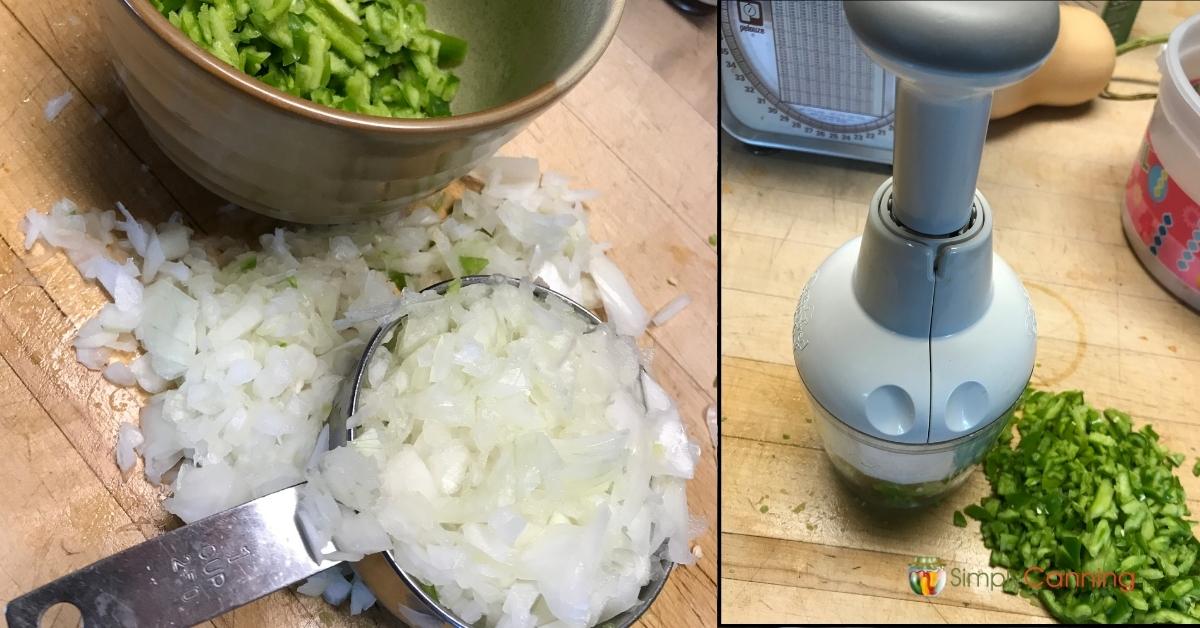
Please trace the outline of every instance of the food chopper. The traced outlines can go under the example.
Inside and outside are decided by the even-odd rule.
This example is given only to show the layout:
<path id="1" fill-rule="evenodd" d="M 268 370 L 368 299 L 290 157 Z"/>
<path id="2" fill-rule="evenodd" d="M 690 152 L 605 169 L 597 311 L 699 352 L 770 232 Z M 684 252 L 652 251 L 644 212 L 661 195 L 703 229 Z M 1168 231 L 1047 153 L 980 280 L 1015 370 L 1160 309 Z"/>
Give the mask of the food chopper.
<path id="1" fill-rule="evenodd" d="M 847 18 L 859 44 L 874 61 L 897 76 L 894 175 L 879 187 L 870 203 L 863 235 L 841 246 L 822 263 L 803 288 L 795 314 L 793 336 L 795 363 L 813 404 L 823 445 L 838 472 L 868 501 L 888 506 L 913 507 L 934 501 L 961 483 L 1002 431 L 1033 371 L 1037 326 L 1028 295 L 1015 273 L 992 249 L 993 209 L 975 188 L 993 91 L 1030 75 L 1050 54 L 1058 34 L 1058 8 L 1055 2 L 856 1 L 843 3 Z"/>

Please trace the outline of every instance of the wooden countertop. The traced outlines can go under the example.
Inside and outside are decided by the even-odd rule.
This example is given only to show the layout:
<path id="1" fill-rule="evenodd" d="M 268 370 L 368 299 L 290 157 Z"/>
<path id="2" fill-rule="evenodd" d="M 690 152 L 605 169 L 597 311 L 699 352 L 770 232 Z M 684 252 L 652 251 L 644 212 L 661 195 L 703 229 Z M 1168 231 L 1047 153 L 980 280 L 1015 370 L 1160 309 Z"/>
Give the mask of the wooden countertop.
<path id="1" fill-rule="evenodd" d="M 794 367 L 791 342 L 792 314 L 803 282 L 833 249 L 861 232 L 867 203 L 889 168 L 800 154 L 754 156 L 728 137 L 722 136 L 722 173 L 722 519 L 721 621 L 792 624 L 841 622 L 1006 623 L 1051 621 L 1040 607 L 996 589 L 948 586 L 938 598 L 920 598 L 909 591 L 905 569 L 915 555 L 938 555 L 950 569 L 991 572 L 976 521 L 964 529 L 952 527 L 951 512 L 984 496 L 989 486 L 980 473 L 940 506 L 885 520 L 863 512 L 835 481 L 814 428 L 809 403 Z M 1039 322 L 1037 365 L 1031 383 L 1045 389 L 1082 389 L 1092 404 L 1126 409 L 1139 421 L 1152 421 L 1168 448 L 1188 454 L 1187 470 L 1199 450 L 1200 317 L 1163 290 L 1143 269 L 1125 242 L 1119 217 L 1123 189 L 1155 101 L 1098 101 L 1077 108 L 1028 110 L 991 125 L 978 184 L 995 210 L 995 247 L 1027 285 Z M 1163 33 L 1200 9 L 1200 3 L 1148 2 L 1143 3 L 1133 36 Z M 1115 76 L 1150 80 L 1150 84 L 1116 84 L 1117 92 L 1156 90 L 1155 49 L 1144 49 L 1119 57 Z M 1192 499 L 1192 512 L 1200 511 L 1200 480 L 1184 469 L 1179 475 Z"/>
<path id="2" fill-rule="evenodd" d="M 142 396 L 112 385 L 76 362 L 71 344 L 75 332 L 107 299 L 98 286 L 82 280 L 63 255 L 39 247 L 25 252 L 19 222 L 29 207 L 43 211 L 64 195 L 87 207 L 109 208 L 120 199 L 137 215 L 161 219 L 179 210 L 203 233 L 256 237 L 272 224 L 247 212 L 217 216 L 223 202 L 186 177 L 153 144 L 119 89 L 91 3 L 74 0 L 0 0 L 0 240 L 0 494 L 0 602 L 177 525 L 159 506 L 161 495 L 138 474 L 123 479 L 112 457 L 118 423 L 136 420 Z M 648 343 L 655 348 L 654 374 L 679 402 L 690 435 L 702 445 L 701 463 L 687 494 L 693 515 L 706 517 L 710 527 L 699 541 L 704 557 L 694 566 L 677 570 L 642 624 L 648 626 L 713 625 L 716 617 L 716 465 L 703 410 L 716 399 L 716 254 L 706 241 L 716 230 L 716 100 L 715 19 L 685 19 L 660 0 L 630 0 L 618 35 L 596 68 L 565 100 L 546 112 L 501 152 L 539 157 L 543 168 L 568 174 L 578 185 L 603 193 L 590 205 L 593 237 L 614 243 L 610 255 L 626 271 L 646 308 L 655 310 L 684 290 L 694 303 L 662 329 L 650 329 Z M 394 623 L 379 609 L 355 618 L 320 601 L 283 590 L 211 622 L 218 626 L 356 626 Z M 45 103 L 69 91 L 73 98 L 56 120 L 45 120 Z"/>

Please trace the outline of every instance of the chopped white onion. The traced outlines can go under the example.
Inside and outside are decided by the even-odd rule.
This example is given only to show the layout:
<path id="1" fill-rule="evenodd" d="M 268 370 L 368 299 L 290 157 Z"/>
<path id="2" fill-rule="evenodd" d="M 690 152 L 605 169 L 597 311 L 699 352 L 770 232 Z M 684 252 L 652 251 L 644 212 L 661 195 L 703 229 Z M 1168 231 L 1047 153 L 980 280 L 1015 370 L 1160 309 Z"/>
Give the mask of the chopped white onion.
<path id="1" fill-rule="evenodd" d="M 716 447 L 718 443 L 718 414 L 716 405 L 714 404 L 707 407 L 705 413 L 706 423 L 708 427 L 712 444 Z"/>
<path id="2" fill-rule="evenodd" d="M 585 192 L 571 191 L 561 175 L 541 176 L 535 160 L 496 158 L 481 168 L 482 193 L 466 191 L 445 219 L 426 207 L 357 224 L 264 234 L 256 251 L 228 238 L 196 241 L 178 213 L 158 226 L 137 219 L 122 203 L 114 210 L 84 212 L 65 198 L 44 214 L 31 210 L 23 222 L 26 249 L 41 241 L 63 250 L 85 278 L 96 279 L 113 300 L 82 328 L 74 342 L 79 361 L 119 385 L 136 385 L 152 395 L 141 411 L 141 430 L 122 425 L 115 453 L 122 471 L 133 467 L 134 452 L 141 452 L 148 481 L 171 481 L 165 508 L 189 522 L 304 480 L 306 466 L 317 463 L 325 489 L 308 491 L 299 515 L 317 548 L 341 541 L 329 559 L 349 559 L 407 535 L 427 543 L 409 546 L 403 559 L 423 570 L 445 604 L 470 621 L 495 617 L 505 626 L 530 626 L 553 620 L 550 608 L 569 618 L 610 616 L 635 602 L 638 585 L 649 577 L 643 557 L 667 540 L 674 559 L 692 535 L 682 491 L 692 452 L 670 399 L 642 411 L 627 390 L 607 403 L 601 393 L 635 385 L 638 351 L 578 360 L 581 342 L 550 344 L 514 341 L 508 354 L 458 333 L 455 344 L 428 344 L 445 332 L 438 314 L 409 317 L 398 353 L 412 358 L 404 369 L 370 373 L 353 448 L 358 458 L 324 455 L 329 432 L 321 432 L 340 386 L 380 321 L 402 307 L 425 308 L 438 299 L 413 291 L 463 272 L 468 257 L 487 261 L 482 272 L 541 279 L 589 308 L 601 306 L 617 332 L 638 336 L 649 319 L 625 278 L 588 237 Z M 596 546 L 570 563 L 584 570 L 569 582 L 596 576 L 599 552 L 616 551 L 617 562 L 602 562 L 616 580 L 590 582 L 599 598 L 562 588 L 551 553 L 530 551 L 540 540 Z M 324 572 L 301 587 L 336 603 L 350 598 L 353 611 L 368 607 L 372 601 L 341 572 Z M 409 417 L 420 415 L 427 424 L 416 443 L 395 449 L 401 422 L 384 430 L 377 418 L 395 409 L 386 400 L 402 396 L 413 400 Z M 379 463 L 376 493 L 404 494 L 410 505 L 380 518 L 371 508 L 369 460 Z M 574 329 L 546 311 L 508 322 L 551 337 Z M 595 504 L 570 498 L 612 485 L 604 528 Z M 484 383 L 475 393 L 487 402 L 471 406 L 452 386 L 466 376 Z M 538 507 L 519 508 L 534 480 L 547 485 Z M 549 417 L 578 416 L 590 417 L 557 432 L 548 430 Z M 127 364 L 110 362 L 114 350 L 131 352 L 139 346 L 145 352 Z M 526 561 L 521 574 L 496 572 L 501 559 Z M 638 463 L 622 473 L 612 470 L 640 443 Z M 502 451 L 493 470 L 484 471 L 478 451 Z M 485 340 L 497 327 L 481 319 L 469 334 Z M 566 389 L 585 378 L 596 387 L 564 397 Z M 356 504 L 360 514 L 343 517 L 341 504 Z M 585 432 L 606 424 L 620 429 L 600 435 Z M 470 510 L 482 508 L 476 521 L 462 519 Z M 511 429 L 501 429 L 500 417 L 514 418 Z M 440 517 L 458 533 L 433 524 Z"/>
<path id="3" fill-rule="evenodd" d="M 112 351 L 106 347 L 99 348 L 77 348 L 76 352 L 77 360 L 82 364 L 91 370 L 99 371 L 105 368 Z"/>
<path id="4" fill-rule="evenodd" d="M 44 116 L 47 121 L 52 121 L 57 118 L 59 114 L 63 111 L 73 98 L 73 92 L 69 90 L 47 102 L 44 109 Z"/>
<path id="5" fill-rule="evenodd" d="M 517 157 L 494 157 L 477 169 L 476 175 L 485 182 L 484 193 L 499 198 L 524 199 L 536 191 L 542 176 L 536 159 Z"/>
<path id="6" fill-rule="evenodd" d="M 466 285 L 442 297 L 408 303 L 397 313 L 407 315 L 404 325 L 377 353 L 359 398 L 358 438 L 323 455 L 301 490 L 301 530 L 316 548 L 334 541 L 324 557 L 352 559 L 389 549 L 402 568 L 436 590 L 440 602 L 466 621 L 508 626 L 592 625 L 628 608 L 651 577 L 651 555 L 666 541 L 670 558 L 682 563 L 695 562 L 689 543 L 696 534 L 687 514 L 684 480 L 691 477 L 700 449 L 688 439 L 674 401 L 642 370 L 637 345 L 605 325 L 594 330 L 562 302 L 538 300 L 528 287 L 503 283 Z"/>
<path id="7" fill-rule="evenodd" d="M 314 597 L 321 596 L 334 578 L 344 579 L 341 566 L 336 566 L 317 573 L 310 577 L 297 588 L 297 592 L 307 596 Z"/>
<path id="8" fill-rule="evenodd" d="M 352 615 L 357 615 L 374 605 L 376 599 L 374 595 L 359 575 L 355 573 L 352 585 L 350 597 L 351 603 L 350 609 Z"/>
<path id="9" fill-rule="evenodd" d="M 136 379 L 137 384 L 145 391 L 151 393 L 157 393 L 161 392 L 167 388 L 169 382 L 161 377 L 151 368 L 148 354 L 140 356 L 130 363 L 130 368 Z"/>
<path id="10" fill-rule="evenodd" d="M 149 237 L 143 262 L 142 274 L 145 282 L 149 282 L 153 280 L 162 267 L 166 260 L 166 255 L 159 238 L 156 232 L 151 231 Z"/>
<path id="11" fill-rule="evenodd" d="M 352 588 L 351 583 L 340 577 L 330 580 L 323 593 L 323 598 L 330 604 L 337 606 L 344 602 L 350 595 Z"/>
<path id="12" fill-rule="evenodd" d="M 128 472 L 136 463 L 136 455 L 135 450 L 143 444 L 144 440 L 143 434 L 133 425 L 127 422 L 122 422 L 119 427 L 117 444 L 115 450 L 117 463 L 122 472 Z"/>
<path id="13" fill-rule="evenodd" d="M 126 238 L 136 253 L 140 256 L 145 257 L 148 240 L 148 234 L 146 228 L 134 219 L 122 202 L 117 202 L 116 205 L 119 212 L 124 216 L 124 220 L 117 222 L 116 227 L 125 232 Z"/>
<path id="14" fill-rule="evenodd" d="M 658 312 L 654 314 L 651 320 L 656 327 L 660 327 L 664 325 L 691 303 L 691 299 L 689 295 L 685 293 L 677 296 L 661 308 Z"/>
<path id="15" fill-rule="evenodd" d="M 620 334 L 635 337 L 640 336 L 645 329 L 649 318 L 645 309 L 635 295 L 625 276 L 615 264 L 605 256 L 598 254 L 591 258 L 589 269 L 603 303 L 608 320 Z"/>
<path id="16" fill-rule="evenodd" d="M 112 362 L 103 370 L 103 375 L 107 380 L 116 385 L 129 387 L 137 383 L 136 377 L 128 365 L 120 362 Z"/>

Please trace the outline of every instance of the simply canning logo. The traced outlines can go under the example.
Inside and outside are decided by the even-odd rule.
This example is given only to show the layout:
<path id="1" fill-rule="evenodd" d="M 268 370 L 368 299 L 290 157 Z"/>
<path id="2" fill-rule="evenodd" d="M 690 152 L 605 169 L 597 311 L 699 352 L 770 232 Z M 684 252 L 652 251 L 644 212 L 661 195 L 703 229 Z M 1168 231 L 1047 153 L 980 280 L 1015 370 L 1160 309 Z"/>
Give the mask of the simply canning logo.
<path id="1" fill-rule="evenodd" d="M 946 584 L 946 575 L 944 566 L 940 560 L 935 557 L 924 556 L 914 558 L 913 562 L 908 566 L 908 579 L 910 587 L 915 594 L 923 596 L 935 596 L 941 593 Z"/>
<path id="2" fill-rule="evenodd" d="M 956 566 L 947 571 L 941 560 L 935 557 L 922 556 L 916 558 L 909 564 L 907 572 L 909 585 L 914 594 L 930 597 L 939 595 L 947 585 L 957 587 L 999 589 L 1015 592 L 1021 583 L 1033 590 L 1046 589 L 1056 590 L 1063 589 L 1114 588 L 1126 592 L 1133 590 L 1136 585 L 1136 572 L 1054 570 L 1032 565 L 1019 574 L 983 570 L 973 571 Z"/>

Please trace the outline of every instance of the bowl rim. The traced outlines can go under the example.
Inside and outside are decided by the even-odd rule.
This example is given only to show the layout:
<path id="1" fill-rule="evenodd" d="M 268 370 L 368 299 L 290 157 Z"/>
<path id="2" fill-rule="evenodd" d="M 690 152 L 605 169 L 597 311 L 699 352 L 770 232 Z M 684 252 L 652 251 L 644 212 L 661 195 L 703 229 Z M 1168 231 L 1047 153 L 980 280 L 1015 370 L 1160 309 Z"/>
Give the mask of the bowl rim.
<path id="1" fill-rule="evenodd" d="M 493 107 L 463 115 L 434 118 L 395 118 L 352 113 L 324 105 L 290 94 L 261 81 L 227 64 L 194 42 L 151 5 L 149 0 L 105 0 L 122 3 L 136 20 L 182 56 L 218 80 L 246 95 L 287 113 L 314 121 L 342 128 L 390 133 L 469 131 L 497 126 L 535 113 L 552 104 L 580 81 L 599 60 L 615 35 L 626 0 L 607 0 L 608 11 L 599 31 L 580 56 L 557 77 L 515 100 Z"/>

